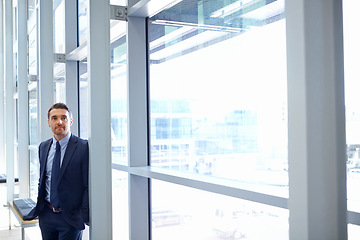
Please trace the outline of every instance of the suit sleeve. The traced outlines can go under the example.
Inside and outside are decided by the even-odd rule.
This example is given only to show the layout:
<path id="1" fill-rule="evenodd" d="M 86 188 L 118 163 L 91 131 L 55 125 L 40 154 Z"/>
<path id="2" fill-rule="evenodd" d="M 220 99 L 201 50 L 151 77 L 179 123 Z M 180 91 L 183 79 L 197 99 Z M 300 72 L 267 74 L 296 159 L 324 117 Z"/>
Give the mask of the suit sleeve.
<path id="1" fill-rule="evenodd" d="M 38 193 L 40 192 L 40 188 L 41 176 L 41 171 L 42 173 L 41 169 L 44 167 L 41 165 L 40 157 L 41 151 L 40 151 L 42 147 L 43 143 L 40 143 L 39 148 L 38 146 L 38 151 L 39 167 L 39 173 L 38 188 Z"/>
<path id="2" fill-rule="evenodd" d="M 89 171 L 89 150 L 88 143 L 86 140 L 86 148 L 85 153 L 82 160 L 82 172 L 84 192 L 81 209 L 82 215 L 84 219 L 85 224 L 89 225 L 89 192 L 88 187 L 89 179 L 88 181 Z"/>

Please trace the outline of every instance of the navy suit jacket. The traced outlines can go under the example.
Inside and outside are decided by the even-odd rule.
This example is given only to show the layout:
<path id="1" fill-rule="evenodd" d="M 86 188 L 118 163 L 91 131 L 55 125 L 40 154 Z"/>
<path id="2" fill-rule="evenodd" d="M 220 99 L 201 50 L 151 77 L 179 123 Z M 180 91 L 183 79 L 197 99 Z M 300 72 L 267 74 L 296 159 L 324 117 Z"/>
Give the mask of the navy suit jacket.
<path id="1" fill-rule="evenodd" d="M 63 159 L 59 176 L 58 185 L 59 204 L 61 209 L 61 213 L 67 222 L 77 229 L 81 230 L 85 228 L 84 224 L 89 224 L 89 203 L 88 184 L 89 162 L 89 152 L 88 141 L 80 138 L 74 135 L 71 135 Z M 45 195 L 46 196 L 45 182 L 46 176 L 46 167 L 48 155 L 52 142 L 52 138 L 42 142 L 39 146 L 40 176 L 39 180 L 37 206 L 28 214 L 28 220 L 38 216 L 46 205 Z"/>

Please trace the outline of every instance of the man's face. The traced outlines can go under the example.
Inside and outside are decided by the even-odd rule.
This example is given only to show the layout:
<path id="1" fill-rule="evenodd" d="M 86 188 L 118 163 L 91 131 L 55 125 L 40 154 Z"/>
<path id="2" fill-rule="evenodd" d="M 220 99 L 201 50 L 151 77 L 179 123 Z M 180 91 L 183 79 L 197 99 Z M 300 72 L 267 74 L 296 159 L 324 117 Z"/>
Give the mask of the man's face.
<path id="1" fill-rule="evenodd" d="M 71 126 L 73 122 L 73 118 L 70 118 L 69 113 L 66 109 L 52 109 L 49 114 L 48 124 L 54 134 L 55 138 L 59 140 L 63 138 L 68 134 L 70 130 L 70 126 Z"/>

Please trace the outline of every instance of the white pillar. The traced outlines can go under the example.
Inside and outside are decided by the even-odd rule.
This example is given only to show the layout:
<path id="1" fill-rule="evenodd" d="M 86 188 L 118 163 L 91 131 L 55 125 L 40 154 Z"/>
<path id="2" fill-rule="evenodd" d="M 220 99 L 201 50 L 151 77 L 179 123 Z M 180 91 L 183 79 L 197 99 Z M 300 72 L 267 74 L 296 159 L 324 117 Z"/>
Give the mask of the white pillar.
<path id="1" fill-rule="evenodd" d="M 7 186 L 7 201 L 12 201 L 14 197 L 14 151 L 15 133 L 14 129 L 15 125 L 14 94 L 15 85 L 13 69 L 13 13 L 12 0 L 5 0 L 4 10 L 5 18 L 4 48 L 5 56 L 4 74 L 5 84 L 5 114 L 6 118 L 5 121 L 6 151 L 6 164 Z"/>
<path id="2" fill-rule="evenodd" d="M 143 17 L 134 17 L 128 16 L 127 41 L 128 81 L 128 140 L 129 162 L 129 167 L 148 166 L 148 150 L 147 129 L 148 125 L 147 108 L 147 62 L 146 39 L 146 19 Z M 129 179 L 129 213 L 130 239 L 149 239 L 150 232 L 149 225 L 149 179 L 142 177 L 130 174 Z"/>
<path id="3" fill-rule="evenodd" d="M 28 108 L 28 88 L 27 65 L 27 5 L 25 1 L 18 1 L 17 13 L 18 20 L 18 24 L 17 28 L 18 32 L 18 56 L 17 61 L 18 69 L 17 67 L 18 85 L 18 130 L 19 134 L 18 143 L 19 176 L 19 198 L 25 198 L 29 197 L 30 175 L 29 151 L 28 147 L 29 143 L 29 139 Z"/>
<path id="4" fill-rule="evenodd" d="M 290 240 L 305 240 L 309 239 L 324 240 L 338 240 L 347 239 L 346 165 L 344 91 L 342 24 L 342 2 L 338 0 L 321 1 L 305 0 L 288 0 L 286 4 L 287 33 L 288 75 L 289 136 L 289 178 Z"/>
<path id="5" fill-rule="evenodd" d="M 39 74 L 38 97 L 38 122 L 39 140 L 40 142 L 52 137 L 52 133 L 49 129 L 47 120 L 47 112 L 48 110 L 54 102 L 53 65 L 54 56 L 53 51 L 53 1 L 40 0 L 39 3 L 39 43 L 38 47 L 39 51 Z"/>
<path id="6" fill-rule="evenodd" d="M 4 38 L 3 29 L 3 22 L 4 18 L 3 9 L 3 0 L 1 0 L 0 3 L 0 18 L 1 22 L 0 27 L 0 169 L 4 169 L 6 168 L 5 159 L 5 130 L 4 126 L 5 120 L 5 111 L 4 104 L 5 104 L 4 97 L 5 99 L 4 90 L 4 45 L 3 36 Z M 4 173 L 3 170 L 2 173 Z"/>
<path id="7" fill-rule="evenodd" d="M 112 208 L 111 147 L 111 107 L 110 74 L 110 7 L 109 0 L 88 0 L 88 33 L 87 37 L 88 49 L 88 58 L 89 114 L 89 127 L 90 167 L 90 236 L 91 239 L 112 239 Z"/>

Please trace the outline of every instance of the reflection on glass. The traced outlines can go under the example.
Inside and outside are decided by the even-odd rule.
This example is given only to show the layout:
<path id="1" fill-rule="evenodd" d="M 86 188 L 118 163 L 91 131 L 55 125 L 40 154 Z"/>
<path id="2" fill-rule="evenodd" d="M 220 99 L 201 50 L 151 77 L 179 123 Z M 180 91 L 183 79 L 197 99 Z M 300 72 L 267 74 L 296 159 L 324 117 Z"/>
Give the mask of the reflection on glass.
<path id="1" fill-rule="evenodd" d="M 65 2 L 64 0 L 60 0 L 58 1 L 54 1 L 54 52 L 56 53 L 65 53 Z"/>
<path id="2" fill-rule="evenodd" d="M 78 40 L 79 46 L 85 42 L 86 42 L 86 38 L 87 32 L 86 34 L 87 28 L 87 0 L 78 0 Z"/>
<path id="3" fill-rule="evenodd" d="M 112 190 L 113 214 L 112 212 L 113 220 L 113 239 L 129 239 L 129 215 L 128 208 L 129 210 L 128 197 L 128 174 L 124 172 L 116 170 L 112 170 Z"/>
<path id="4" fill-rule="evenodd" d="M 87 65 L 87 61 L 86 58 L 83 62 L 79 62 L 79 115 L 80 121 L 79 119 L 80 124 L 79 126 L 80 130 L 79 130 L 81 138 L 86 139 L 88 138 L 88 78 Z"/>
<path id="5" fill-rule="evenodd" d="M 151 159 L 151 165 L 238 180 L 244 182 L 268 186 L 283 187 L 286 197 L 288 184 L 287 161 L 287 114 L 286 75 L 286 50 L 284 4 L 283 0 L 267 2 L 261 1 L 202 1 L 184 0 L 174 6 L 156 15 L 149 20 L 150 76 Z"/>
<path id="6" fill-rule="evenodd" d="M 270 239 L 285 240 L 289 239 L 288 234 L 288 210 L 283 209 L 216 194 L 164 182 L 156 180 L 152 180 L 152 209 L 151 213 L 152 233 L 152 239 L 157 240 L 169 239 L 176 240 L 190 239 L 203 240 L 243 239 L 260 240 L 266 240 Z"/>
<path id="7" fill-rule="evenodd" d="M 117 41 L 118 46 L 114 48 L 112 52 L 111 69 L 111 113 L 112 155 L 112 161 L 115 163 L 127 164 L 127 96 L 127 78 L 126 69 L 127 65 L 126 52 L 126 41 L 125 36 Z"/>

